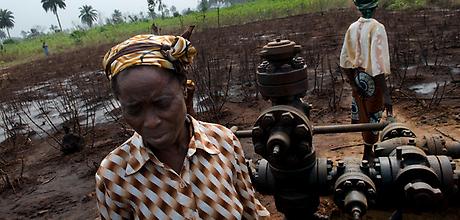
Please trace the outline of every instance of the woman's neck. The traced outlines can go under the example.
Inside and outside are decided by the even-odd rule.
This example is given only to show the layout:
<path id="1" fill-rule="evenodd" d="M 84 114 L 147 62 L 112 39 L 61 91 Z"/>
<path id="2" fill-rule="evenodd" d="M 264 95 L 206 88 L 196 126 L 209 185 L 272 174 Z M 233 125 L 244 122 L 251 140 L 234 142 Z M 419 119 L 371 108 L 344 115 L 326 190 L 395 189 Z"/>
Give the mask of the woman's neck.
<path id="1" fill-rule="evenodd" d="M 368 19 L 372 18 L 375 10 L 373 9 L 364 9 L 360 10 L 362 14 L 362 17 Z"/>
<path id="2" fill-rule="evenodd" d="M 188 151 L 188 146 L 191 138 L 190 131 L 190 126 L 186 121 L 185 124 L 178 136 L 177 140 L 171 146 L 159 151 L 152 150 L 156 157 L 162 162 L 166 164 L 175 171 L 179 174 L 182 168 L 185 157 Z"/>

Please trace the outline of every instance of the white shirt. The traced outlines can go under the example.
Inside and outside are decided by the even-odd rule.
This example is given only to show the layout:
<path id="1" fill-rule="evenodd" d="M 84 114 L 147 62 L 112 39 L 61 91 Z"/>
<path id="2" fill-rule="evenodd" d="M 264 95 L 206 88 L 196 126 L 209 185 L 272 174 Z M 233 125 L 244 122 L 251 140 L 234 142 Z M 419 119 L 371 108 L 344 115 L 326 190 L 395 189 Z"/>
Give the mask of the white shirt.
<path id="1" fill-rule="evenodd" d="M 374 77 L 380 74 L 390 74 L 390 62 L 387 36 L 384 25 L 373 19 L 367 19 L 361 17 L 349 27 L 346 33 L 340 57 L 340 66 L 343 68 L 356 68 L 360 67 L 364 69 L 364 71 Z"/>

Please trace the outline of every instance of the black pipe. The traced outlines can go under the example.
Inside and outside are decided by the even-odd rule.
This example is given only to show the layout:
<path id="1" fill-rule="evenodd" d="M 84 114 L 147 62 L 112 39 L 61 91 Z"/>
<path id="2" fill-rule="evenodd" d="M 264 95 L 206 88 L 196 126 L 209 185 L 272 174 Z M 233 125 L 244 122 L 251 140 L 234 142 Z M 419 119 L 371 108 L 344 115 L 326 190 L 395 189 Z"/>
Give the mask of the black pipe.
<path id="1" fill-rule="evenodd" d="M 358 132 L 367 131 L 380 131 L 384 129 L 389 123 L 390 122 L 382 122 L 378 123 L 366 123 L 358 124 L 336 125 L 330 125 L 314 126 L 313 129 L 313 135 L 318 134 L 341 133 Z M 237 137 L 240 138 L 251 138 L 252 136 L 252 130 L 239 130 L 234 132 Z"/>
<path id="2" fill-rule="evenodd" d="M 390 122 L 382 122 L 378 123 L 365 123 L 359 124 L 337 125 L 332 125 L 314 126 L 313 129 L 313 134 L 319 134 L 340 133 L 358 132 L 367 131 L 380 131 L 384 129 L 389 123 Z"/>

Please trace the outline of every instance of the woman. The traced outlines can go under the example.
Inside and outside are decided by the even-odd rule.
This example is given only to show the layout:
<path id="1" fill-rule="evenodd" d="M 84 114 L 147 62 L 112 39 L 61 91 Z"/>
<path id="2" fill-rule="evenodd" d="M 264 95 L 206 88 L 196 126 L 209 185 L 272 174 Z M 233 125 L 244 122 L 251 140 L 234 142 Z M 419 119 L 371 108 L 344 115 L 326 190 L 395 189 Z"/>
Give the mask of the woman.
<path id="1" fill-rule="evenodd" d="M 99 211 L 102 219 L 255 219 L 269 216 L 268 212 L 255 197 L 240 143 L 230 130 L 222 126 L 198 121 L 187 114 L 185 100 L 187 96 L 185 67 L 191 63 L 196 53 L 195 49 L 186 38 L 176 36 L 138 35 L 112 48 L 104 58 L 103 64 L 107 75 L 111 82 L 113 92 L 120 102 L 124 119 L 135 130 L 135 134 L 123 144 L 110 153 L 102 162 L 96 174 L 96 191 Z"/>
<path id="2" fill-rule="evenodd" d="M 362 15 L 357 21 L 350 25 L 346 33 L 340 57 L 340 66 L 347 77 L 352 89 L 352 104 L 351 111 L 352 123 L 379 123 L 383 112 L 386 108 L 387 120 L 393 122 L 391 97 L 385 79 L 391 72 L 387 35 L 384 25 L 372 18 L 375 11 L 378 5 L 378 0 L 354 0 L 355 4 L 360 11 Z M 362 133 L 364 144 L 363 160 L 367 160 L 372 163 L 374 157 L 373 146 L 378 140 L 378 131 L 367 131 Z"/>

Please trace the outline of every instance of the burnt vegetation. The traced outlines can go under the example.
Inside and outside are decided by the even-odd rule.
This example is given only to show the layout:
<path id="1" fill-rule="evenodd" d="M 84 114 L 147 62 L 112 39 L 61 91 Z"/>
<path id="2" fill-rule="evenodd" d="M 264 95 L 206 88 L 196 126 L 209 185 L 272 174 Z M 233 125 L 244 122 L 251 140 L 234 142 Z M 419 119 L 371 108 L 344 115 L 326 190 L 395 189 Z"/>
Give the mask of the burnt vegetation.
<path id="1" fill-rule="evenodd" d="M 82 71 L 83 68 L 99 68 L 76 63 L 71 57 L 64 62 L 54 63 L 47 61 L 37 61 L 34 65 L 21 67 L 27 69 L 15 75 L 2 76 L 0 114 L 1 143 L 0 148 L 0 193 L 7 191 L 17 192 L 24 183 L 34 183 L 33 167 L 29 167 L 26 158 L 27 151 L 42 141 L 46 141 L 48 147 L 68 155 L 58 155 L 65 158 L 78 157 L 89 171 L 86 178 L 94 173 L 101 158 L 106 153 L 99 153 L 102 145 L 111 150 L 134 132 L 123 122 L 119 104 L 111 94 L 105 75 L 100 71 Z M 197 47 L 199 54 L 189 72 L 189 77 L 195 81 L 197 88 L 195 95 L 195 108 L 198 119 L 226 124 L 229 115 L 239 114 L 226 107 L 229 103 L 250 107 L 249 103 L 254 103 L 261 98 L 255 80 L 256 67 L 261 61 L 257 54 L 266 43 L 277 38 L 291 40 L 303 46 L 302 55 L 308 66 L 309 88 L 305 99 L 314 105 L 313 117 L 330 113 L 348 111 L 349 105 L 346 99 L 351 93 L 338 64 L 343 37 L 349 24 L 358 17 L 357 12 L 346 9 L 325 13 L 315 13 L 291 17 L 218 28 L 203 28 L 192 36 L 192 42 Z M 404 105 L 404 109 L 415 115 L 427 109 L 440 111 L 429 117 L 460 121 L 459 89 L 460 75 L 460 26 L 456 18 L 460 17 L 460 10 L 422 10 L 403 12 L 378 11 L 377 19 L 385 25 L 389 39 L 392 73 L 389 78 L 391 93 L 396 105 Z M 427 82 L 434 83 L 434 89 L 426 94 L 417 94 L 410 86 Z M 103 127 L 115 127 L 115 134 L 109 138 L 98 135 Z M 101 54 L 93 55 L 86 50 L 85 55 L 100 60 Z M 66 71 L 66 65 L 80 65 L 70 72 Z M 105 51 L 110 45 L 106 45 L 101 51 Z M 429 119 L 420 117 L 421 122 Z M 443 122 L 434 120 L 433 123 Z"/>

